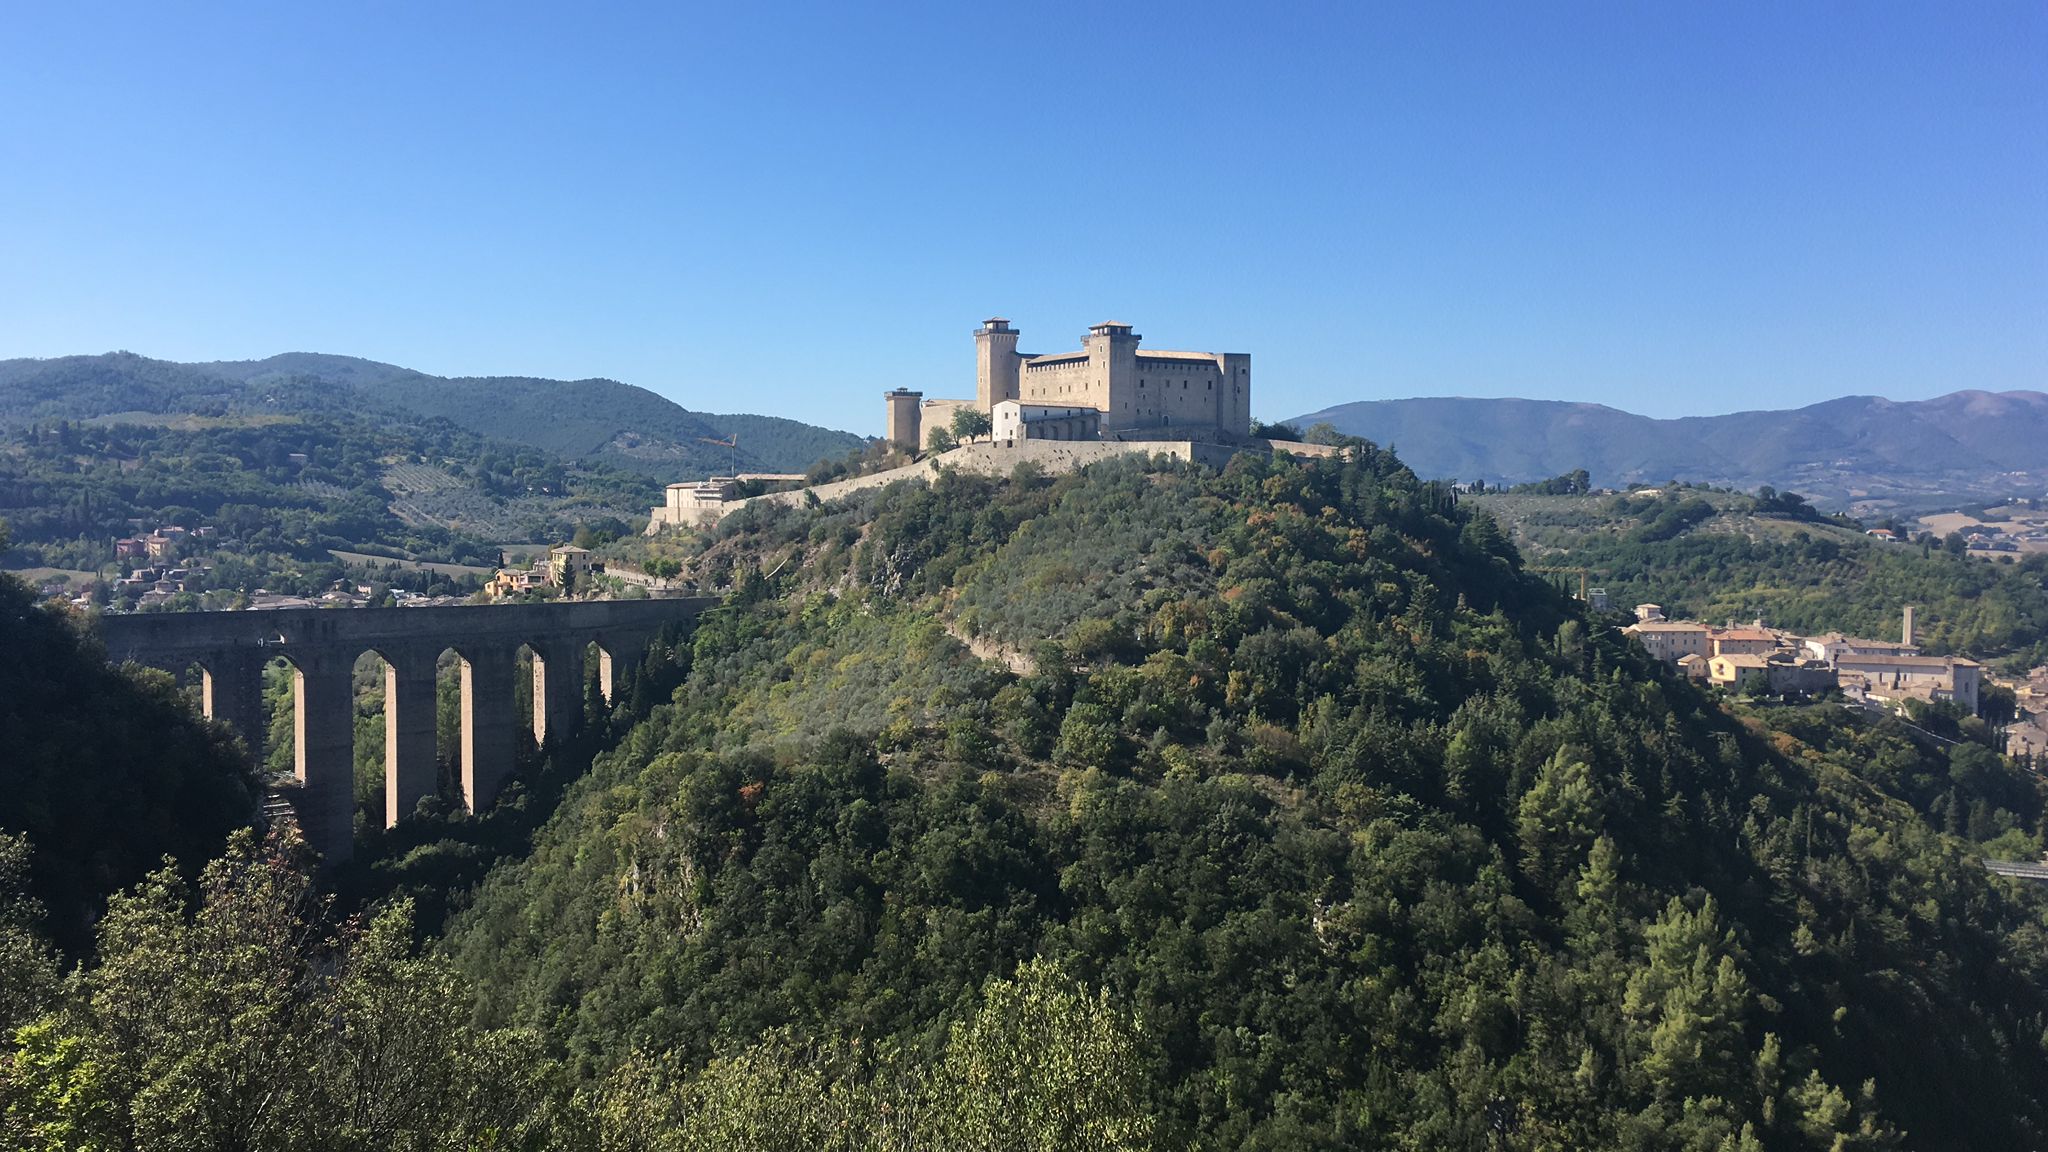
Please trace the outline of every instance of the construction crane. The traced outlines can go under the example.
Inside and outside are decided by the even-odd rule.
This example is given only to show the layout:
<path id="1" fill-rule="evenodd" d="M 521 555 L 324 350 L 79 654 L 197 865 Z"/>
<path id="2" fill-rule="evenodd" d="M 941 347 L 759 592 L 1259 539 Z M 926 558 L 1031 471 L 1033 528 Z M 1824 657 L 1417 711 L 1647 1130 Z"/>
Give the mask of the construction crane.
<path id="1" fill-rule="evenodd" d="M 1524 571 L 1543 574 L 1577 574 L 1579 589 L 1577 598 L 1582 601 L 1589 601 L 1589 578 L 1592 573 L 1589 568 L 1570 566 L 1526 566 Z"/>
<path id="2" fill-rule="evenodd" d="M 728 476 L 737 476 L 736 452 L 737 442 L 737 434 L 736 432 L 723 439 L 717 439 L 698 436 L 700 441 L 710 444 L 728 447 L 730 451 L 730 458 Z"/>

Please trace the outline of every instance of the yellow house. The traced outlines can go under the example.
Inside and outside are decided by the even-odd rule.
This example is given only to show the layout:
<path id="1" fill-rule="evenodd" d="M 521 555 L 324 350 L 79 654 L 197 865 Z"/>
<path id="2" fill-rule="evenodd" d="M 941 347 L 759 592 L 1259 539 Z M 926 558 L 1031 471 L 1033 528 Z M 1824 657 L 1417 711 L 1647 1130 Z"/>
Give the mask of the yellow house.
<path id="1" fill-rule="evenodd" d="M 592 569 L 592 558 L 589 550 L 572 545 L 565 545 L 551 549 L 549 560 L 549 582 L 560 585 L 573 581 L 580 584 Z"/>
<path id="2" fill-rule="evenodd" d="M 1764 656 L 1744 653 L 1713 656 L 1709 662 L 1709 678 L 1711 682 L 1738 688 L 1749 681 L 1768 678 L 1769 662 Z"/>
<path id="3" fill-rule="evenodd" d="M 535 569 L 501 569 L 494 576 L 486 590 L 489 595 L 496 597 L 512 595 L 542 587 L 548 582 L 549 572 Z"/>

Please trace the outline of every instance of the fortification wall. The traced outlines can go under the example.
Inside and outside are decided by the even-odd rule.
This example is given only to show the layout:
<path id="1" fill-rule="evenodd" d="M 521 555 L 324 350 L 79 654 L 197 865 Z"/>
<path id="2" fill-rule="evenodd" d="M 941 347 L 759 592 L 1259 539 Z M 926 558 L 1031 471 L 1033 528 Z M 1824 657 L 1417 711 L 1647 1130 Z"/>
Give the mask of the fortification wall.
<path id="1" fill-rule="evenodd" d="M 979 475 L 1008 476 L 1019 463 L 1029 462 L 1049 474 L 1063 474 L 1102 460 L 1128 456 L 1162 456 L 1221 468 L 1243 447 L 1187 441 L 1078 441 L 1007 440 L 966 445 L 901 468 L 799 490 L 768 494 L 728 503 L 727 513 L 746 504 L 765 503 L 800 506 L 809 494 L 824 502 L 883 487 L 901 480 L 933 478 L 940 467 Z"/>

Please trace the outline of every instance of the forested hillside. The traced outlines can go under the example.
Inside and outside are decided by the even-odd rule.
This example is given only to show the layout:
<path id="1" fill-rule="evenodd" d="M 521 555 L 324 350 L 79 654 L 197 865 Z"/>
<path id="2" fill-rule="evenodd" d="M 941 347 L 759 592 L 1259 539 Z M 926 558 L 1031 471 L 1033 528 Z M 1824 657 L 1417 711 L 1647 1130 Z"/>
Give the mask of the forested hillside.
<path id="1" fill-rule="evenodd" d="M 2017 672 L 2048 662 L 2048 555 L 2032 554 L 1999 563 L 1929 542 L 1885 542 L 1818 517 L 1789 515 L 1748 495 L 1674 488 L 1654 496 L 1478 497 L 1474 502 L 1506 516 L 1547 566 L 1583 567 L 1619 606 L 1657 602 L 1673 617 L 1717 622 L 1762 617 L 1772 625 L 1815 633 L 1831 631 L 1881 638 L 1897 637 L 1903 605 L 1915 605 L 1917 638 L 1934 652 L 1963 654 L 2004 665 Z"/>
<path id="2" fill-rule="evenodd" d="M 2040 901 L 1986 877 L 1940 829 L 1958 806 L 1985 810 L 1978 833 L 2038 837 L 2039 790 L 1989 753 L 1960 760 L 1840 715 L 1807 736 L 1728 716 L 1606 634 L 1590 635 L 1562 598 L 1525 576 L 1498 529 L 1380 453 L 1351 464 L 1237 463 L 1227 474 L 1106 467 L 1074 479 L 896 488 L 857 507 L 790 510 L 727 524 L 699 563 L 734 566 L 743 607 L 699 631 L 686 685 L 576 787 L 529 862 L 495 873 L 446 946 L 484 996 L 484 1020 L 537 1028 L 586 1077 L 657 1051 L 690 1066 L 776 1029 L 917 1046 L 936 1042 L 990 974 L 1041 955 L 1135 1011 L 1162 1142 L 1212 1147 L 1977 1147 L 2027 1144 L 2044 1123 Z M 1019 678 L 967 655 L 946 629 L 1035 656 L 1037 672 Z"/>
<path id="3" fill-rule="evenodd" d="M 354 412 L 387 426 L 443 421 L 473 436 L 559 455 L 569 462 L 595 462 L 642 472 L 668 482 L 730 470 L 733 452 L 702 441 L 738 435 L 737 459 L 743 469 L 794 472 L 861 447 L 861 437 L 777 417 L 693 412 L 646 389 L 608 380 L 561 381 L 530 378 L 445 378 L 351 357 L 294 352 L 257 361 L 177 364 L 124 353 L 39 360 L 0 361 L 0 426 L 107 419 L 115 416 L 196 414 L 210 417 Z"/>
<path id="4" fill-rule="evenodd" d="M 43 925 L 72 957 L 89 951 L 93 922 L 108 896 L 139 881 L 169 854 L 193 870 L 221 850 L 229 831 L 250 824 L 256 812 L 256 783 L 226 732 L 194 717 L 189 702 L 166 674 L 108 668 L 103 653 L 65 613 L 35 605 L 31 591 L 7 576 L 0 576 L 0 771 L 0 839 L 19 836 L 12 849 L 0 844 L 0 926 L 10 896 L 32 898 L 49 914 Z M 0 1026 L 6 1025 L 5 996 L 0 994 Z"/>
<path id="5" fill-rule="evenodd" d="M 0 1073 L 0 1112 L 17 1131 L 107 1133 L 110 1147 L 179 1115 L 262 1128 L 250 1147 L 343 1146 L 293 1133 L 431 1147 L 417 1117 L 526 1148 L 1611 1148 L 1695 1150 L 2032 1147 L 2048 1127 L 2048 906 L 2037 889 L 1987 875 L 1979 851 L 2040 851 L 2042 787 L 1991 751 L 1827 707 L 1732 713 L 1581 614 L 1524 563 L 1497 523 L 1367 444 L 1350 460 L 1239 459 L 1227 470 L 1117 462 L 1059 479 L 944 476 L 818 507 L 748 509 L 695 542 L 692 574 L 732 593 L 681 648 L 660 650 L 610 716 L 590 705 L 599 752 L 517 857 L 496 866 L 424 958 L 408 953 L 409 906 L 327 929 L 288 856 L 240 844 L 191 892 L 165 879 L 118 903 L 99 936 L 102 965 L 21 1034 Z M 276 1069 L 264 1094 L 236 1080 L 236 1038 L 261 1025 L 321 1075 Z M 375 848 L 360 868 L 371 879 L 432 873 L 426 827 Z M 277 1008 L 209 1029 L 203 1006 L 240 996 Z M 287 997 L 224 957 L 269 957 L 298 990 Z M 191 972 L 148 997 L 158 971 Z"/>
<path id="6" fill-rule="evenodd" d="M 217 418 L 161 423 L 76 424 L 64 421 L 0 431 L 0 512 L 13 526 L 14 548 L 0 551 L 8 567 L 66 569 L 90 575 L 114 568 L 116 540 L 171 525 L 212 531 L 187 551 L 186 560 L 206 559 L 213 568 L 190 583 L 225 594 L 254 588 L 322 590 L 340 575 L 334 550 L 482 566 L 496 564 L 501 541 L 563 541 L 585 524 L 620 533 L 636 531 L 660 486 L 640 473 L 566 461 L 547 452 L 483 440 L 442 423 L 397 426 L 345 413 L 257 419 Z"/>

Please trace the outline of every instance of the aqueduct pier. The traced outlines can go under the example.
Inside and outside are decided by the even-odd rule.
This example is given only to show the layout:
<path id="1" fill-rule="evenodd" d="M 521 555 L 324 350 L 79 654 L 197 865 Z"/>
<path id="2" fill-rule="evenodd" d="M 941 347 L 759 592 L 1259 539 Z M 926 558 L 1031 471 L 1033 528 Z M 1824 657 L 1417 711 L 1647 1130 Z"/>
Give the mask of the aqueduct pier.
<path id="1" fill-rule="evenodd" d="M 531 734 L 537 743 L 566 732 L 580 711 L 586 649 L 596 645 L 598 686 L 609 699 L 622 669 L 638 662 L 657 631 L 670 622 L 692 619 L 720 601 L 695 598 L 402 608 L 306 609 L 118 615 L 102 617 L 99 628 L 109 658 L 181 673 L 196 664 L 202 671 L 205 714 L 232 727 L 260 762 L 268 723 L 262 696 L 263 670 L 273 659 L 284 658 L 294 670 L 296 806 L 306 841 L 330 864 L 350 858 L 353 838 L 354 714 L 352 671 L 361 654 L 374 651 L 385 661 L 385 814 L 387 826 L 412 813 L 420 799 L 436 791 L 436 664 L 443 650 L 453 650 L 461 662 L 461 800 L 473 812 L 491 804 L 514 766 L 520 717 L 515 715 L 516 658 L 522 645 L 533 653 Z"/>

